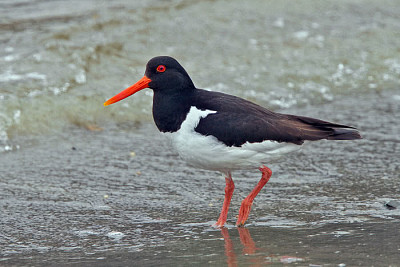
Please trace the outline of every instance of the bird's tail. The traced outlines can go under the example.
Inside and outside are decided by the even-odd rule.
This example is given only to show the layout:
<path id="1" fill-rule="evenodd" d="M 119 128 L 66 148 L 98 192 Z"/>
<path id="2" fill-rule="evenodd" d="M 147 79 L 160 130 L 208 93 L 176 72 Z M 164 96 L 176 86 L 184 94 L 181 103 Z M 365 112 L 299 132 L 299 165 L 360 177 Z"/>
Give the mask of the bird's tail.
<path id="1" fill-rule="evenodd" d="M 362 137 L 356 128 L 350 126 L 339 124 L 329 122 L 317 119 L 307 117 L 299 116 L 293 116 L 297 122 L 303 124 L 301 126 L 304 140 L 318 140 L 322 139 L 335 140 L 351 140 L 362 139 Z"/>
<path id="2" fill-rule="evenodd" d="M 326 139 L 331 140 L 349 140 L 362 139 L 361 135 L 360 134 L 357 130 L 353 128 L 349 129 L 343 128 L 332 128 L 333 131 L 332 134 Z"/>

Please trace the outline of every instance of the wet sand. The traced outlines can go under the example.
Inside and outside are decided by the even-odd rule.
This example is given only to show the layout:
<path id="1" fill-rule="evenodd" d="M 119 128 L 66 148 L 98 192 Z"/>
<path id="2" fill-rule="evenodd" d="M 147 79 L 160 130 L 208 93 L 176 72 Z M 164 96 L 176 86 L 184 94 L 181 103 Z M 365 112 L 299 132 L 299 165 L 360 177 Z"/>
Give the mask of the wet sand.
<path id="1" fill-rule="evenodd" d="M 227 229 L 216 229 L 211 226 L 218 217 L 224 195 L 224 179 L 219 173 L 189 168 L 160 136 L 152 122 L 68 128 L 62 133 L 40 137 L 21 137 L 20 144 L 27 144 L 16 151 L 0 154 L 0 203 L 1 209 L 0 266 L 52 266 L 56 265 L 137 266 L 192 266 L 201 265 L 256 266 L 289 264 L 300 266 L 318 265 L 333 266 L 343 263 L 347 266 L 400 266 L 400 209 L 389 210 L 383 205 L 390 200 L 399 200 L 400 184 L 400 170 L 399 161 L 400 149 L 399 126 L 400 94 L 396 90 L 343 98 L 324 105 L 292 109 L 283 112 L 306 115 L 353 125 L 359 128 L 365 139 L 355 142 L 319 142 L 310 144 L 299 152 L 269 166 L 273 172 L 271 180 L 256 199 L 246 227 L 238 229 L 234 225 L 240 202 L 256 184 L 260 175 L 256 169 L 252 172 L 237 172 L 233 174 L 236 187 L 228 217 Z"/>

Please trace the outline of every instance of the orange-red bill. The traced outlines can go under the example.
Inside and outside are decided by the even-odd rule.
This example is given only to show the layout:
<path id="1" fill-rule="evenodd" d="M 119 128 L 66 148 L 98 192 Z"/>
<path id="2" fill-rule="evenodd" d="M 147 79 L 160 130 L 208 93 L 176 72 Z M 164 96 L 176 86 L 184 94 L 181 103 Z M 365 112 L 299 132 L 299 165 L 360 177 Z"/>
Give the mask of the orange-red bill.
<path id="1" fill-rule="evenodd" d="M 117 102 L 139 91 L 143 89 L 148 88 L 148 85 L 151 81 L 152 80 L 145 76 L 142 78 L 137 82 L 133 85 L 127 88 L 118 94 L 107 100 L 104 104 L 104 106 L 108 106 L 109 105 Z"/>

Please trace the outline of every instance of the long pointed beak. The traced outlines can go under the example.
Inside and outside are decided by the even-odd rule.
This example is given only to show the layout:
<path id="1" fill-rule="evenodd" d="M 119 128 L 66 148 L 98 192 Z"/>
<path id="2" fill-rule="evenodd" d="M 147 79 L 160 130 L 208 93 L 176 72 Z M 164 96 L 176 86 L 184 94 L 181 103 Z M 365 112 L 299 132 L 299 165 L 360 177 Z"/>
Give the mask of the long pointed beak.
<path id="1" fill-rule="evenodd" d="M 133 85 L 127 88 L 118 94 L 107 100 L 104 104 L 104 106 L 108 106 L 109 105 L 117 102 L 143 89 L 148 88 L 149 83 L 152 81 L 152 80 L 145 76 L 142 78 L 137 82 Z"/>

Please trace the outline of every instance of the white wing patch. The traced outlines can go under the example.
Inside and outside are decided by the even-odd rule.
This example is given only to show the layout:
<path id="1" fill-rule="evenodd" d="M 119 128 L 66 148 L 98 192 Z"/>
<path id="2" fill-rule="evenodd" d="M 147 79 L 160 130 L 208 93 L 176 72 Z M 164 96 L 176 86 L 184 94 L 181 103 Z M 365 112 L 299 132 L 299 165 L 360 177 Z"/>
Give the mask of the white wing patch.
<path id="1" fill-rule="evenodd" d="M 201 118 L 205 118 L 206 117 L 210 114 L 216 113 L 218 111 L 206 110 L 200 110 L 195 107 L 196 106 L 192 106 L 186 118 L 183 122 L 179 131 L 186 132 L 194 131 L 194 130 L 197 126 Z"/>

